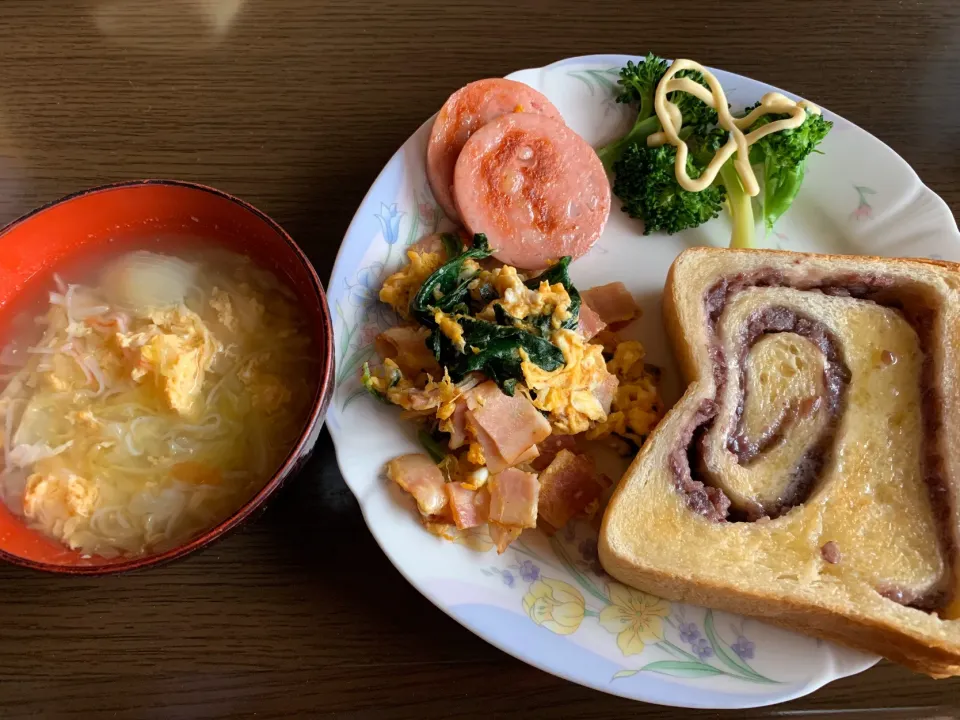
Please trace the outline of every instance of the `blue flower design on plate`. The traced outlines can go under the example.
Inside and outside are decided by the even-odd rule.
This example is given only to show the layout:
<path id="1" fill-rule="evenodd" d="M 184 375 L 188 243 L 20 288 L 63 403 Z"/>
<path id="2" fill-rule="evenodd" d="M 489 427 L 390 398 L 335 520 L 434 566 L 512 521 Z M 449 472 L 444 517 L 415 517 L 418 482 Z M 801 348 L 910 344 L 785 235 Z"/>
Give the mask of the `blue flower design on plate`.
<path id="1" fill-rule="evenodd" d="M 714 651 L 708 640 L 704 638 L 702 638 L 691 644 L 693 651 L 701 661 L 702 661 L 714 655 Z"/>
<path id="2" fill-rule="evenodd" d="M 522 579 L 527 582 L 533 582 L 539 579 L 540 574 L 540 570 L 538 566 L 534 564 L 531 560 L 525 559 L 520 562 L 518 571 Z"/>
<path id="3" fill-rule="evenodd" d="M 376 261 L 361 269 L 356 276 L 356 284 L 348 286 L 348 297 L 350 304 L 360 308 L 367 309 L 377 301 L 379 290 L 384 274 L 384 263 Z"/>
<path id="4" fill-rule="evenodd" d="M 685 623 L 681 622 L 679 626 L 679 632 L 681 640 L 685 643 L 693 645 L 700 639 L 700 632 L 696 624 L 691 622 Z"/>
<path id="5" fill-rule="evenodd" d="M 740 635 L 735 643 L 731 645 L 731 649 L 742 659 L 754 659 L 755 644 L 742 635 Z"/>
<path id="6" fill-rule="evenodd" d="M 385 241 L 391 246 L 395 244 L 399 238 L 401 220 L 406 213 L 402 211 L 398 210 L 398 205 L 395 203 L 388 205 L 381 203 L 380 213 L 374 215 L 380 223 Z"/>

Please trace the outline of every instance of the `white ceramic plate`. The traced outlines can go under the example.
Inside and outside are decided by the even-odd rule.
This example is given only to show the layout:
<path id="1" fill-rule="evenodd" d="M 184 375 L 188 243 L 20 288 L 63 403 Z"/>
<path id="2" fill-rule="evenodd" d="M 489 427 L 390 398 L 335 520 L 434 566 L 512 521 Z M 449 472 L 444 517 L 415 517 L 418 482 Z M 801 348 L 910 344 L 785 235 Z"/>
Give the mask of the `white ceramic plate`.
<path id="1" fill-rule="evenodd" d="M 431 121 L 420 127 L 386 165 L 361 205 L 342 244 L 328 288 L 336 335 L 337 389 L 327 419 L 344 479 L 357 497 L 370 530 L 392 562 L 422 594 L 469 629 L 501 649 L 548 672 L 606 692 L 649 702 L 688 707 L 741 708 L 770 704 L 806 695 L 828 682 L 870 668 L 877 658 L 763 625 L 759 621 L 653 599 L 616 583 L 603 574 L 596 557 L 596 530 L 583 522 L 551 539 L 530 530 L 502 556 L 439 540 L 421 528 L 412 502 L 382 477 L 383 463 L 399 454 L 420 450 L 409 427 L 399 421 L 397 410 L 376 403 L 359 388 L 358 369 L 373 354 L 372 339 L 397 320 L 375 297 L 383 278 L 399 266 L 407 245 L 447 224 L 425 180 L 424 155 Z M 960 235 L 949 209 L 890 148 L 858 127 L 826 111 L 835 125 L 822 147 L 825 155 L 812 157 L 800 196 L 764 244 L 791 250 L 960 259 Z M 641 236 L 641 225 L 619 212 L 616 197 L 610 222 L 595 248 L 571 268 L 574 281 L 581 289 L 620 279 L 634 292 L 646 312 L 636 328 L 652 362 L 665 368 L 663 395 L 670 402 L 681 392 L 660 321 L 660 297 L 669 264 L 688 245 L 727 245 L 731 230 L 723 217 L 677 236 Z M 568 125 L 596 147 L 615 137 L 632 122 L 630 110 L 614 102 L 617 71 L 631 57 L 615 55 L 574 58 L 509 75 L 541 91 L 559 108 Z M 776 88 L 733 74 L 716 71 L 736 111 Z"/>

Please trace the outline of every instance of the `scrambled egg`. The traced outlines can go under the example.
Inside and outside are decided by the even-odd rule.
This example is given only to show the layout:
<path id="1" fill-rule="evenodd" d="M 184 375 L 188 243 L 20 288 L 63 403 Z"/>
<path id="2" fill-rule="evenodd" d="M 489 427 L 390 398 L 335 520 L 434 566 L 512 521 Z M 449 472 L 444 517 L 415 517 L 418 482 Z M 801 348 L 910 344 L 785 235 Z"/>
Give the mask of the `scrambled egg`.
<path id="1" fill-rule="evenodd" d="M 44 510 L 53 510 L 60 520 L 65 520 L 71 517 L 90 517 L 97 508 L 99 492 L 95 484 L 78 475 L 70 474 L 65 478 L 47 474 L 35 473 L 28 477 L 23 499 L 24 514 L 29 518 L 38 519 Z"/>
<path id="2" fill-rule="evenodd" d="M 163 393 L 169 407 L 182 415 L 192 415 L 194 400 L 198 398 L 206 370 L 200 360 L 200 351 L 195 348 L 189 349 L 183 339 L 175 335 L 157 335 L 146 345 L 141 348 L 141 364 L 150 368 L 153 372 L 158 386 Z"/>
<path id="3" fill-rule="evenodd" d="M 420 252 L 413 250 L 408 250 L 407 254 L 409 264 L 386 279 L 379 293 L 379 299 L 393 308 L 403 319 L 409 319 L 409 305 L 425 280 L 444 263 L 445 255 L 440 253 Z"/>
<path id="4" fill-rule="evenodd" d="M 475 260 L 465 261 L 461 278 L 473 277 L 468 286 L 474 306 L 486 304 L 475 317 L 496 323 L 495 305 L 500 305 L 507 314 L 520 320 L 550 317 L 551 342 L 561 350 L 565 364 L 554 371 L 545 371 L 520 348 L 522 380 L 517 390 L 526 394 L 537 409 L 546 414 L 555 434 L 585 434 L 592 439 L 615 433 L 641 444 L 664 413 L 656 386 L 657 378 L 645 369 L 643 347 L 637 342 L 622 342 L 609 333 L 607 352 L 614 355 L 608 364 L 604 359 L 605 345 L 587 341 L 579 332 L 561 327 L 572 317 L 570 296 L 563 284 L 542 281 L 536 289 L 525 286 L 525 276 L 509 265 L 486 271 Z M 435 417 L 439 431 L 453 434 L 456 403 L 461 394 L 445 372 L 443 380 L 435 381 L 431 375 L 422 373 L 416 378 L 405 376 L 395 360 L 387 357 L 375 372 L 365 365 L 363 382 L 369 390 L 418 417 Z M 404 319 L 409 319 L 409 305 L 425 279 L 445 262 L 444 253 L 409 250 L 409 265 L 388 278 L 380 291 L 380 300 L 392 306 Z M 436 310 L 433 316 L 434 326 L 462 352 L 480 350 L 468 345 L 459 316 Z M 474 466 L 485 466 L 484 452 L 470 428 L 466 426 L 466 451 L 459 455 L 461 461 Z"/>
<path id="5" fill-rule="evenodd" d="M 478 442 L 471 442 L 466 457 L 468 462 L 474 465 L 482 467 L 486 465 L 486 461 L 482 447 Z"/>
<path id="6" fill-rule="evenodd" d="M 68 392 L 85 388 L 116 385 L 124 373 L 140 384 L 150 377 L 167 405 L 182 416 L 194 416 L 205 375 L 222 348 L 198 314 L 182 305 L 156 310 L 110 323 L 94 322 L 84 324 L 85 333 L 71 332 L 71 337 L 87 337 L 86 354 L 82 357 L 74 351 L 52 353 L 48 359 L 48 369 L 40 374 L 40 382 L 48 389 L 58 392 Z M 237 317 L 229 294 L 215 288 L 209 304 L 216 310 L 219 321 L 231 331 L 237 328 Z M 252 316 L 262 315 L 264 308 L 255 297 L 241 298 Z M 264 395 L 267 405 L 274 406 L 276 390 L 266 390 Z M 58 307 L 50 320 L 54 324 L 63 325 L 62 311 Z M 80 322 L 63 326 L 69 331 Z"/>
<path id="7" fill-rule="evenodd" d="M 123 357 L 115 348 L 111 347 L 98 335 L 94 335 L 89 325 L 84 325 L 88 332 L 81 334 L 69 330 L 81 324 L 76 323 L 59 325 L 69 332 L 71 338 L 86 338 L 83 342 L 87 349 L 83 353 L 75 346 L 71 348 L 69 343 L 61 350 L 46 357 L 46 369 L 38 374 L 36 379 L 32 377 L 28 380 L 29 387 L 40 387 L 59 393 L 64 393 L 87 388 L 99 389 L 101 384 L 113 385 L 125 371 Z M 52 319 L 51 325 L 59 324 L 52 317 L 66 317 L 60 307 L 47 315 Z"/>
<path id="8" fill-rule="evenodd" d="M 631 440 L 641 446 L 663 415 L 664 409 L 657 390 L 656 376 L 647 371 L 644 361 L 645 351 L 642 345 L 635 341 L 627 341 L 619 344 L 606 368 L 620 380 L 609 417 L 588 432 L 587 438 L 594 439 L 614 433 Z"/>
<path id="9" fill-rule="evenodd" d="M 245 281 L 238 285 L 237 292 L 230 296 L 231 309 L 236 318 L 238 328 L 242 329 L 248 333 L 252 333 L 257 331 L 264 317 L 266 310 L 262 297 Z M 273 312 L 289 310 L 286 306 L 274 304 Z M 282 320 L 290 320 L 289 315 Z M 224 322 L 224 317 L 220 317 L 220 321 Z"/>
<path id="10" fill-rule="evenodd" d="M 405 377 L 393 360 L 387 359 L 380 368 L 371 373 L 369 367 L 365 367 L 363 382 L 367 389 L 376 393 L 387 401 L 414 413 L 435 412 L 439 419 L 446 420 L 452 416 L 455 409 L 455 402 L 463 392 L 451 381 L 449 374 L 445 372 L 443 377 L 438 381 L 433 380 L 431 376 L 427 375 L 427 381 L 423 388 L 418 388 L 415 384 Z"/>
<path id="11" fill-rule="evenodd" d="M 524 351 L 520 350 L 523 360 L 521 366 L 526 386 L 531 392 L 531 400 L 535 407 L 549 413 L 549 421 L 557 434 L 577 434 L 588 430 L 594 422 L 603 422 L 607 417 L 595 391 L 608 380 L 610 374 L 603 359 L 602 346 L 590 344 L 579 334 L 571 330 L 558 330 L 553 333 L 552 342 L 561 349 L 565 362 L 564 366 L 549 372 L 532 362 Z"/>
<path id="12" fill-rule="evenodd" d="M 117 343 L 124 348 L 139 348 L 138 366 L 131 371 L 132 378 L 141 383 L 149 373 L 170 408 L 183 416 L 193 416 L 199 409 L 197 401 L 200 397 L 205 374 L 210 368 L 217 354 L 222 348 L 198 315 L 185 307 L 154 311 L 148 315 L 150 326 L 143 331 L 128 335 L 117 333 Z"/>
<path id="13" fill-rule="evenodd" d="M 381 366 L 371 371 L 368 365 L 364 365 L 362 381 L 365 387 L 371 392 L 375 393 L 383 399 L 388 399 L 388 393 L 395 388 L 399 391 L 414 387 L 412 382 L 405 378 L 394 359 L 386 358 Z"/>
<path id="14" fill-rule="evenodd" d="M 499 304 L 511 316 L 523 320 L 529 316 L 551 315 L 551 324 L 554 329 L 559 329 L 563 323 L 571 317 L 570 307 L 571 300 L 564 286 L 560 282 L 550 286 L 546 281 L 542 281 L 536 290 L 526 287 L 523 278 L 514 267 L 506 266 L 490 271 L 482 271 L 475 281 L 476 289 L 488 283 L 496 290 L 500 297 L 491 303 L 478 314 L 479 319 L 495 321 L 494 305 Z"/>
<path id="15" fill-rule="evenodd" d="M 412 389 L 400 394 L 395 403 L 417 412 L 436 408 L 438 415 L 452 415 L 455 401 L 461 395 L 461 391 L 451 380 L 447 372 L 440 381 L 429 380 L 422 390 Z"/>
<path id="16" fill-rule="evenodd" d="M 449 315 L 438 310 L 434 315 L 434 320 L 437 324 L 440 330 L 458 349 L 462 353 L 465 349 L 465 341 L 463 328 L 457 321 L 456 317 Z"/>
<path id="17" fill-rule="evenodd" d="M 96 428 L 100 426 L 100 423 L 94 414 L 88 410 L 84 410 L 82 411 L 74 411 L 69 418 L 71 423 L 78 423 L 87 428 Z"/>
<path id="18" fill-rule="evenodd" d="M 262 353 L 252 357 L 238 372 L 238 377 L 245 387 L 250 391 L 253 407 L 269 415 L 278 411 L 291 400 L 291 392 L 276 375 L 262 371 L 262 366 L 270 360 L 270 353 Z"/>
<path id="19" fill-rule="evenodd" d="M 239 330 L 239 326 L 232 302 L 228 293 L 214 286 L 209 303 L 212 309 L 216 311 L 218 320 L 225 328 L 231 332 L 235 333 Z"/>

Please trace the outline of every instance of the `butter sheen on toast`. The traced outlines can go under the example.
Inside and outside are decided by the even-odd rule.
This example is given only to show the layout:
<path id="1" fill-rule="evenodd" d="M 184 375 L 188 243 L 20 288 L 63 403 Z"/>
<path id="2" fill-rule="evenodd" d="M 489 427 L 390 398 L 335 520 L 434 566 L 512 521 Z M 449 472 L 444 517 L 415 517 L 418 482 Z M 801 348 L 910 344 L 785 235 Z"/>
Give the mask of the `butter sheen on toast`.
<path id="1" fill-rule="evenodd" d="M 957 599 L 958 480 L 960 476 L 960 395 L 955 382 L 960 372 L 960 266 L 942 262 L 695 247 L 679 256 L 667 276 L 663 316 L 688 389 L 642 448 L 614 494 L 604 518 L 599 547 L 602 566 L 618 580 L 665 598 L 766 618 L 770 622 L 882 655 L 937 678 L 960 674 L 960 605 Z"/>

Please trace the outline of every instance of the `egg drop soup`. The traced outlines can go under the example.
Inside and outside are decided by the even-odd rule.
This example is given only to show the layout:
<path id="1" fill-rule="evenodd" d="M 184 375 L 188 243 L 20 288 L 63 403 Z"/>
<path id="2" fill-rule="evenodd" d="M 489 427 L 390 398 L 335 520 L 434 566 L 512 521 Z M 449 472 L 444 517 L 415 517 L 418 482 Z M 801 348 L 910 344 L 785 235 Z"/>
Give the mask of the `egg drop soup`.
<path id="1" fill-rule="evenodd" d="M 0 353 L 0 495 L 9 508 L 33 528 L 86 555 L 109 558 L 160 552 L 177 546 L 232 514 L 270 479 L 297 442 L 309 414 L 313 390 L 312 340 L 290 288 L 245 257 L 218 248 L 167 255 L 140 250 L 109 258 L 93 270 L 52 276 L 42 300 L 14 317 Z"/>

